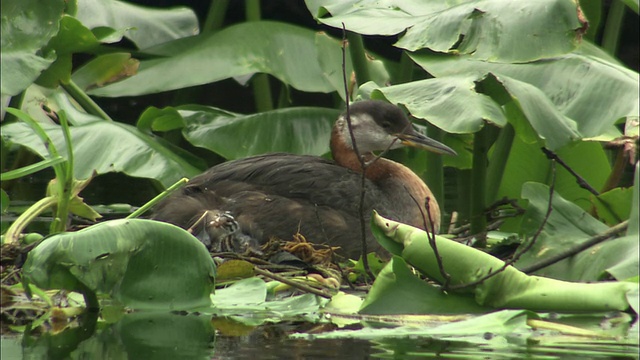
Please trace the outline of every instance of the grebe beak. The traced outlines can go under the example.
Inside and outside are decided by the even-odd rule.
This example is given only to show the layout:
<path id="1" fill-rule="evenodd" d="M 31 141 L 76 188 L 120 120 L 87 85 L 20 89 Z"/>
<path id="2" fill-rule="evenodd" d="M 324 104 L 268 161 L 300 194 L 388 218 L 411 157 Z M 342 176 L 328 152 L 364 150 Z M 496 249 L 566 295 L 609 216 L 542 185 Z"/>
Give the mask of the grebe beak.
<path id="1" fill-rule="evenodd" d="M 404 145 L 426 150 L 439 154 L 445 154 L 450 155 L 457 156 L 457 154 L 454 150 L 447 146 L 437 141 L 427 137 L 421 134 L 416 131 L 413 131 L 409 133 L 399 133 L 394 135 L 400 140 L 400 142 Z"/>

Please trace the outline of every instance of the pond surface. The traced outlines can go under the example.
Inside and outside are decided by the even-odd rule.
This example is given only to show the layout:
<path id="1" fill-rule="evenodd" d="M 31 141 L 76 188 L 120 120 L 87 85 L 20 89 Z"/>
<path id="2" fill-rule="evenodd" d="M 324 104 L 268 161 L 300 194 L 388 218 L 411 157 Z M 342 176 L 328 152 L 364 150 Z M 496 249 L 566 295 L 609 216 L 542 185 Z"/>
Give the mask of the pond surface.
<path id="1" fill-rule="evenodd" d="M 46 334 L 35 337 L 6 336 L 2 338 L 2 360 L 21 359 L 363 359 L 378 358 L 411 359 L 437 357 L 448 358 L 463 358 L 506 359 L 520 358 L 543 359 L 638 359 L 638 345 L 627 345 L 610 340 L 600 340 L 580 338 L 565 338 L 561 341 L 546 339 L 541 335 L 537 337 L 514 335 L 510 337 L 492 339 L 484 344 L 477 343 L 471 338 L 467 341 L 445 341 L 419 337 L 376 341 L 349 339 L 318 339 L 311 335 L 296 340 L 288 335 L 299 331 L 312 332 L 322 329 L 322 325 L 297 322 L 264 325 L 253 327 L 240 324 L 231 325 L 223 319 L 211 319 L 205 316 L 166 314 L 127 314 L 119 321 L 112 324 L 88 323 L 55 335 Z M 488 339 L 491 334 L 483 334 L 478 336 Z"/>

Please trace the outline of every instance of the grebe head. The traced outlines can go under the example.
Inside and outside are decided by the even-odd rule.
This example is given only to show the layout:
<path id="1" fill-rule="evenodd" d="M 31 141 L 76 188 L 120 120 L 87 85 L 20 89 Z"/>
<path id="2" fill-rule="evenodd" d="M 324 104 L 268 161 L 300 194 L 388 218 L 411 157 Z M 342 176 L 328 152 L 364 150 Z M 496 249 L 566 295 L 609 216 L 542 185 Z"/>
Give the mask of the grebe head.
<path id="1" fill-rule="evenodd" d="M 420 148 L 441 154 L 458 155 L 451 148 L 420 133 L 415 129 L 400 108 L 386 102 L 377 100 L 354 102 L 350 107 L 350 116 L 353 133 L 359 152 L 363 154 L 371 152 L 410 146 Z M 345 112 L 336 120 L 334 135 L 339 137 L 341 142 L 353 149 Z"/>

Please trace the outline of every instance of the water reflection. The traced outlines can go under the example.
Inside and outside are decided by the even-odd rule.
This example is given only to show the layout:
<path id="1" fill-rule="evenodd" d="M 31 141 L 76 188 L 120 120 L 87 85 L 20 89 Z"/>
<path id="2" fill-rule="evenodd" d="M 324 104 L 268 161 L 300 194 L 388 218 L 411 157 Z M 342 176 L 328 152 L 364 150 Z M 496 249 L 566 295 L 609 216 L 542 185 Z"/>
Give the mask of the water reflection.
<path id="1" fill-rule="evenodd" d="M 219 319 L 211 320 L 209 316 L 184 315 L 165 313 L 136 312 L 124 315 L 117 323 L 96 325 L 97 315 L 90 313 L 85 314 L 79 327 L 71 328 L 55 335 L 48 333 L 35 337 L 27 334 L 22 338 L 21 349 L 15 349 L 10 353 L 3 352 L 3 359 L 35 359 L 243 359 L 247 358 L 264 359 L 312 359 L 337 358 L 364 359 L 369 357 L 371 346 L 368 341 L 358 340 L 319 340 L 313 341 L 288 339 L 288 334 L 300 330 L 300 323 L 268 324 L 256 327 L 252 327 L 239 324 L 234 328 L 230 328 L 228 323 L 223 327 L 224 331 L 216 330 L 213 324 L 219 324 Z"/>
<path id="2" fill-rule="evenodd" d="M 23 340 L 23 355 L 25 359 L 184 359 L 209 359 L 213 353 L 214 329 L 208 317 L 191 315 L 185 316 L 167 313 L 138 312 L 126 314 L 116 323 L 104 326 L 96 326 L 96 315 L 85 314 L 80 327 L 68 329 L 58 335 L 45 334 L 37 338 L 26 335 Z"/>
<path id="3" fill-rule="evenodd" d="M 360 359 L 379 358 L 410 359 L 439 357 L 448 358 L 531 358 L 560 359 L 570 354 L 573 358 L 637 358 L 638 350 L 637 342 L 626 343 L 612 340 L 579 337 L 547 338 L 541 334 L 521 337 L 516 334 L 489 339 L 483 344 L 476 342 L 436 340 L 425 337 L 393 338 L 374 341 L 350 339 L 318 339 L 311 335 L 303 339 L 293 339 L 288 336 L 296 332 L 309 333 L 335 330 L 335 326 L 328 324 L 313 324 L 302 322 L 285 322 L 252 326 L 227 319 L 212 319 L 205 315 L 139 312 L 126 314 L 115 324 L 97 323 L 97 313 L 85 313 L 78 327 L 68 329 L 58 334 L 49 333 L 36 337 L 26 334 L 22 340 L 2 338 L 2 359 L 275 359 Z"/>
<path id="4" fill-rule="evenodd" d="M 301 327 L 308 328 L 307 324 L 294 323 L 284 324 L 280 323 L 259 326 L 246 335 L 240 336 L 224 335 L 225 331 L 216 338 L 215 359 L 369 359 L 372 346 L 369 341 L 352 339 L 324 340 L 317 339 L 312 341 L 291 339 L 287 336 L 294 332 L 301 331 Z"/>

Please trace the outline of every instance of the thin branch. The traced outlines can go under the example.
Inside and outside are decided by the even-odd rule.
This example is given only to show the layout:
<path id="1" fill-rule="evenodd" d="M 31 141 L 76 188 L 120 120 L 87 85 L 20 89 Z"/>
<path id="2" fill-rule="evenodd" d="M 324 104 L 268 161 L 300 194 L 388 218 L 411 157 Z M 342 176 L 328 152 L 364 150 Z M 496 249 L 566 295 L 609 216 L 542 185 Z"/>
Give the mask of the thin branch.
<path id="1" fill-rule="evenodd" d="M 361 236 L 362 258 L 364 268 L 367 274 L 371 279 L 375 279 L 368 263 L 367 255 L 366 228 L 364 216 L 365 179 L 366 165 L 359 151 L 353 130 L 350 115 L 350 100 L 347 80 L 346 67 L 346 46 L 347 42 L 346 37 L 346 28 L 344 23 L 342 23 L 343 33 L 342 44 L 341 48 L 342 54 L 342 70 L 345 95 L 346 111 L 345 111 L 348 128 L 349 133 L 354 151 L 360 163 L 362 170 L 359 204 L 359 208 L 361 231 Z"/>
<path id="2" fill-rule="evenodd" d="M 474 235 L 468 235 L 470 227 L 470 224 L 465 224 L 458 228 L 455 228 L 453 232 L 449 232 L 450 235 L 457 235 L 453 240 L 460 243 L 464 243 L 470 245 L 475 237 Z M 487 232 L 492 231 L 499 229 L 502 225 L 506 221 L 502 219 L 498 219 L 488 224 L 486 228 Z M 467 234 L 466 236 L 462 236 L 463 232 Z"/>
<path id="3" fill-rule="evenodd" d="M 555 161 L 562 166 L 571 174 L 575 177 L 577 182 L 579 186 L 585 189 L 595 195 L 598 196 L 601 194 L 595 189 L 582 177 L 577 173 L 570 167 L 555 153 L 545 147 L 541 148 L 543 152 L 547 157 L 549 159 Z"/>
<path id="4" fill-rule="evenodd" d="M 255 266 L 254 265 L 254 270 L 256 273 L 291 286 L 297 289 L 320 296 L 326 298 L 331 299 L 332 295 L 326 292 L 294 280 L 278 275 L 267 270 L 261 269 Z"/>
<path id="5" fill-rule="evenodd" d="M 430 198 L 426 197 L 425 202 L 426 215 L 427 220 L 428 218 L 429 228 L 426 228 L 429 241 L 430 245 L 433 249 L 435 254 L 438 266 L 442 276 L 445 280 L 442 287 L 446 290 L 448 288 L 450 281 L 450 276 L 445 270 L 442 258 L 437 250 L 435 234 L 435 226 L 431 214 L 430 203 Z M 431 231 L 427 230 L 431 228 Z M 424 213 L 423 216 L 424 219 Z"/>
<path id="6" fill-rule="evenodd" d="M 346 46 L 347 42 L 346 37 L 346 28 L 344 23 L 342 23 L 343 32 L 342 47 L 342 67 L 343 81 L 345 93 L 346 113 L 345 111 L 349 133 L 354 151 L 360 163 L 362 170 L 360 189 L 359 208 L 361 235 L 362 258 L 364 270 L 373 281 L 375 277 L 369 266 L 367 255 L 366 228 L 364 213 L 364 209 L 366 170 L 366 165 L 365 161 L 361 155 L 358 148 L 352 126 L 350 115 L 350 100 L 347 80 L 346 67 Z"/>
<path id="7" fill-rule="evenodd" d="M 425 205 L 426 213 L 422 210 L 422 206 L 420 204 L 408 190 L 405 186 L 405 189 L 420 211 L 424 226 L 430 245 L 433 250 L 438 266 L 439 270 L 441 274 L 445 280 L 443 286 L 443 290 L 446 290 L 449 284 L 450 280 L 450 276 L 444 268 L 443 261 L 441 256 L 438 251 L 435 239 L 435 233 L 433 225 L 434 225 L 431 215 L 429 203 L 430 198 L 428 197 L 425 198 Z"/>
<path id="8" fill-rule="evenodd" d="M 564 259 L 568 258 L 581 252 L 614 236 L 624 231 L 628 228 L 628 220 L 625 221 L 610 228 L 606 231 L 600 234 L 593 236 L 583 243 L 575 247 L 571 248 L 545 259 L 541 262 L 535 263 L 520 269 L 523 273 L 531 273 L 556 263 Z"/>
<path id="9" fill-rule="evenodd" d="M 555 160 L 551 160 L 552 177 L 549 189 L 549 197 L 547 210 L 539 227 L 531 240 L 523 249 L 516 252 L 511 259 L 505 262 L 503 266 L 497 270 L 492 272 L 490 271 L 488 274 L 473 282 L 469 283 L 451 286 L 448 288 L 451 290 L 456 290 L 473 286 L 478 285 L 501 272 L 516 262 L 522 255 L 530 250 L 533 246 L 542 232 L 553 210 L 552 203 L 556 179 L 556 171 Z"/>
<path id="10" fill-rule="evenodd" d="M 556 154 L 549 150 L 543 147 L 542 149 L 543 153 L 548 157 L 546 158 L 552 159 L 556 161 L 561 165 L 571 174 L 575 177 L 577 182 L 579 186 L 585 189 L 597 197 L 601 193 L 594 188 L 582 177 L 576 172 L 567 164 Z M 602 206 L 605 208 L 615 216 L 615 212 L 612 210 L 610 205 L 605 201 L 601 201 Z M 622 219 L 616 219 L 619 221 Z"/>

